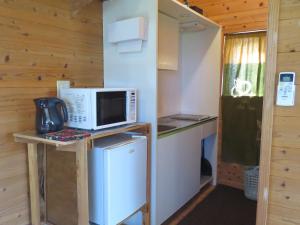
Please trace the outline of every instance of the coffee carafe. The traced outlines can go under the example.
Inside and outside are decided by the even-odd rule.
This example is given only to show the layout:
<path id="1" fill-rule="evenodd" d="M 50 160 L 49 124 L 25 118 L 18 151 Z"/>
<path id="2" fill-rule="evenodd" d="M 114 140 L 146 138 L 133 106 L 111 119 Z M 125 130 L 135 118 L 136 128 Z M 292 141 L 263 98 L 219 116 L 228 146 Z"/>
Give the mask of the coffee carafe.
<path id="1" fill-rule="evenodd" d="M 54 97 L 51 97 L 47 98 L 40 98 L 34 99 L 34 100 L 36 107 L 36 129 L 38 133 L 43 134 L 50 132 L 53 132 L 62 130 L 64 126 L 64 122 L 67 122 L 68 118 L 68 115 L 66 106 L 64 101 L 58 98 Z"/>

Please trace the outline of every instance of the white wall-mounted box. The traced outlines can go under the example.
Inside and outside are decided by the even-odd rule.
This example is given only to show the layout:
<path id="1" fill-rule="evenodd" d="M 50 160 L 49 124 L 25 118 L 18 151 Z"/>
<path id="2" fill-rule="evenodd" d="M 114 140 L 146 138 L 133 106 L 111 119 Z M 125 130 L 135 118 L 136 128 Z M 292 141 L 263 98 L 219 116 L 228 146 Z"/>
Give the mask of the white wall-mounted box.
<path id="1" fill-rule="evenodd" d="M 134 52 L 141 51 L 142 47 L 142 42 L 146 40 L 147 40 L 147 25 L 146 21 L 144 17 L 134 17 L 136 18 L 132 18 L 124 20 L 117 21 L 108 25 L 108 42 L 110 43 L 117 44 L 118 48 L 118 51 L 122 53 L 129 52 Z"/>

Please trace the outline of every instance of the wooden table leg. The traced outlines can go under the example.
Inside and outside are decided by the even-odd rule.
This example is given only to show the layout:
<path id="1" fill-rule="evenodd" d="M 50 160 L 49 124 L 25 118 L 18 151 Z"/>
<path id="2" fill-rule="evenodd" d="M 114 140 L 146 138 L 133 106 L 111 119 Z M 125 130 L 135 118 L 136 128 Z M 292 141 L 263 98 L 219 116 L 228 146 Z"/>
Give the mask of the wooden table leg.
<path id="1" fill-rule="evenodd" d="M 147 139 L 147 193 L 146 191 L 147 197 L 146 195 L 147 203 L 145 209 L 146 209 L 145 214 L 145 225 L 150 225 L 151 221 L 151 216 L 150 212 L 151 208 L 151 155 L 151 141 L 152 143 L 151 136 L 151 126 L 148 126 L 146 131 Z"/>
<path id="2" fill-rule="evenodd" d="M 30 194 L 31 212 L 31 219 L 32 225 L 40 225 L 40 203 L 39 182 L 38 169 L 37 148 L 37 144 L 29 143 L 28 144 L 28 155 L 29 175 Z"/>
<path id="3" fill-rule="evenodd" d="M 85 140 L 77 144 L 76 149 L 77 147 L 76 153 L 77 175 L 77 196 L 78 218 L 78 225 L 85 225 L 89 224 L 89 213 L 88 192 L 88 167 L 87 148 L 87 144 Z"/>
<path id="4" fill-rule="evenodd" d="M 148 205 L 148 203 L 142 208 L 143 218 L 143 225 L 150 225 L 150 211 L 149 211 L 150 209 Z"/>

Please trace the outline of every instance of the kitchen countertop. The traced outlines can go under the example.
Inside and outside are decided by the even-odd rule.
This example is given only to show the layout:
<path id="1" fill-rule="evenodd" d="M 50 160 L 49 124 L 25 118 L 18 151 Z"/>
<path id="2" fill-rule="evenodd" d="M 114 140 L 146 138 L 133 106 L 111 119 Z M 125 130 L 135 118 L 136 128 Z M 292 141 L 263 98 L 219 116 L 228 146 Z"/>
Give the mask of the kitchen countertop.
<path id="1" fill-rule="evenodd" d="M 204 119 L 199 121 L 189 120 L 182 120 L 171 118 L 175 116 L 173 115 L 169 115 L 171 116 L 167 116 L 158 118 L 158 125 L 170 126 L 174 126 L 175 128 L 164 131 L 158 132 L 158 137 L 160 138 L 171 135 L 189 128 L 203 124 L 213 120 L 215 120 L 218 118 L 215 116 L 208 116 L 208 117 Z"/>

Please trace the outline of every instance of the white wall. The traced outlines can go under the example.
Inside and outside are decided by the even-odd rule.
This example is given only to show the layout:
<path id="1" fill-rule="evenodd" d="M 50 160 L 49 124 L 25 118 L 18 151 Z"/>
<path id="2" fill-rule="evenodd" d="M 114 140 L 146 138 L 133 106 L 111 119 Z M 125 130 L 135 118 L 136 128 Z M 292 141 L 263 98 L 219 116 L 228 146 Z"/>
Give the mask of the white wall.
<path id="1" fill-rule="evenodd" d="M 158 73 L 158 117 L 160 117 L 175 114 L 180 113 L 181 109 L 181 76 L 179 71 L 161 70 L 159 70 Z"/>
<path id="2" fill-rule="evenodd" d="M 181 101 L 181 81 L 179 69 L 179 63 L 180 49 L 179 38 L 180 34 L 179 27 L 179 22 L 175 19 L 159 12 L 158 15 L 158 52 L 159 50 L 158 59 L 158 66 L 160 70 L 158 70 L 158 117 L 160 117 L 178 113 L 180 113 Z M 166 69 L 174 69 L 172 70 L 164 70 Z"/>
<path id="3" fill-rule="evenodd" d="M 221 56 L 221 31 L 216 31 L 218 29 L 210 28 L 206 30 L 198 32 L 182 32 L 180 36 L 180 54 L 179 52 L 180 61 L 178 71 L 158 70 L 158 117 L 179 113 L 200 114 L 219 116 L 220 80 Z"/>
<path id="4" fill-rule="evenodd" d="M 103 3 L 103 34 L 104 38 L 103 42 L 104 50 L 104 87 L 133 87 L 138 89 L 138 122 L 150 122 L 152 125 L 152 133 L 153 137 L 157 136 L 157 66 L 157 16 L 158 12 L 157 0 L 111 0 Z M 144 42 L 142 52 L 125 54 L 119 54 L 117 51 L 116 46 L 107 42 L 107 26 L 111 23 L 123 19 L 136 17 L 141 16 L 145 17 L 148 22 L 148 40 Z M 156 138 L 152 138 L 152 183 L 152 191 L 152 206 L 155 205 L 155 192 L 156 180 L 155 176 L 156 151 Z M 133 220 L 130 224 L 141 225 L 141 221 L 137 222 Z M 153 219 L 155 216 L 155 210 L 151 209 Z"/>
<path id="5" fill-rule="evenodd" d="M 213 28 L 210 28 L 202 32 L 184 33 L 181 36 L 181 65 L 182 81 L 181 92 L 182 100 L 181 111 L 184 113 L 197 114 L 212 115 L 219 116 L 220 79 L 221 57 L 221 31 Z"/>

